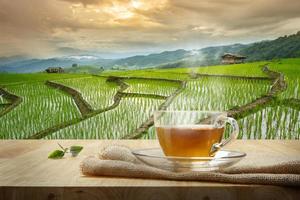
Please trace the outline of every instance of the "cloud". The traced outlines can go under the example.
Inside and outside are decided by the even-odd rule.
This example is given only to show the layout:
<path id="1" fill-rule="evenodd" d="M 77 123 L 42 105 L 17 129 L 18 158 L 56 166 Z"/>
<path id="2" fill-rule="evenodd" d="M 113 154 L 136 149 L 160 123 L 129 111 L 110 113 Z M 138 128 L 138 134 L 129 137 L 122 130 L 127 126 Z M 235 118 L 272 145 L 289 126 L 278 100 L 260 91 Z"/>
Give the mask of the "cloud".
<path id="1" fill-rule="evenodd" d="M 27 54 L 33 56 L 54 56 L 66 53 L 61 48 L 70 48 L 68 53 L 72 53 L 72 49 L 84 52 L 114 52 L 124 54 L 128 52 L 150 52 L 181 48 L 200 48 L 206 46 L 242 42 L 249 42 L 257 40 L 272 38 L 282 35 L 296 33 L 300 28 L 300 0 L 289 0 L 288 4 L 285 0 L 205 0 L 197 1 L 175 0 L 55 0 L 24 0 L 20 1 L 0 0 L 0 55 Z"/>
<path id="2" fill-rule="evenodd" d="M 99 3 L 103 1 L 100 0 L 61 0 L 64 1 L 72 3 L 80 3 L 84 5 L 94 5 L 101 4 Z"/>

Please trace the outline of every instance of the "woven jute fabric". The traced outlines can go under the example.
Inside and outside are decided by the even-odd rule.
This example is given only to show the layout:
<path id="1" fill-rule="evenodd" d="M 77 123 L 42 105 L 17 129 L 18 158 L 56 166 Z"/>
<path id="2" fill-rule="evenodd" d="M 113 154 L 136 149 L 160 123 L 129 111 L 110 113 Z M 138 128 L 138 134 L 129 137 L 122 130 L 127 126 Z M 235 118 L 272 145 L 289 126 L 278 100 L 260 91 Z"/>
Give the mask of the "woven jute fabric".
<path id="1" fill-rule="evenodd" d="M 272 155 L 268 152 L 249 152 L 245 158 L 234 166 L 215 172 L 174 172 L 160 169 L 146 165 L 133 155 L 130 149 L 124 146 L 108 146 L 101 151 L 98 156 L 91 156 L 84 159 L 81 164 L 81 170 L 84 175 L 95 176 L 108 176 L 134 178 L 159 179 L 190 181 L 206 181 L 241 184 L 262 184 L 286 186 L 300 186 L 300 155 L 298 158 L 278 155 Z"/>

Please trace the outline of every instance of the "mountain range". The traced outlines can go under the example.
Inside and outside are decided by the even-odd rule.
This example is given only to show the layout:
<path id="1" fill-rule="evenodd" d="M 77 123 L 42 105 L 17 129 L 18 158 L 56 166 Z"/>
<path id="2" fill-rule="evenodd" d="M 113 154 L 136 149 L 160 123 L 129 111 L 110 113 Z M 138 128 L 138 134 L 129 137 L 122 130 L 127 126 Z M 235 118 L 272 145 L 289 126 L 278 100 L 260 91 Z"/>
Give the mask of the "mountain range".
<path id="1" fill-rule="evenodd" d="M 91 68 L 106 69 L 130 69 L 153 68 L 165 68 L 186 67 L 201 66 L 216 65 L 220 63 L 220 57 L 225 53 L 231 53 L 243 55 L 247 57 L 246 61 L 251 61 L 268 60 L 282 58 L 289 58 L 300 57 L 300 31 L 297 33 L 292 35 L 280 37 L 274 40 L 261 41 L 249 44 L 236 44 L 221 46 L 208 47 L 195 50 L 188 50 L 180 49 L 173 51 L 166 51 L 159 53 L 144 55 L 139 55 L 117 59 L 106 59 L 93 55 L 85 55 L 67 56 L 55 58 L 43 59 L 27 59 L 21 56 L 5 57 L 0 58 L 0 72 L 15 73 L 27 73 L 44 71 L 46 68 L 59 66 L 65 68 L 70 68 L 73 64 L 77 64 L 79 66 L 94 66 Z"/>

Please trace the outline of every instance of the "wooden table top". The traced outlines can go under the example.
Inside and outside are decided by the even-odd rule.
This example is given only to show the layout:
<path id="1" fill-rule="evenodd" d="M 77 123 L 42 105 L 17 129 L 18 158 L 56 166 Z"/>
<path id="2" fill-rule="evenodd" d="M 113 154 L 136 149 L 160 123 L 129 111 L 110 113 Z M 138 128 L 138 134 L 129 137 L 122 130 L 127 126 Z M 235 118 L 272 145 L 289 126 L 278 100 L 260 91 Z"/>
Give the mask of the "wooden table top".
<path id="1" fill-rule="evenodd" d="M 159 147 L 157 140 L 2 140 L 0 143 L 0 197 L 5 194 L 7 199 L 14 193 L 22 192 L 22 198 L 27 195 L 24 188 L 31 188 L 31 192 L 34 191 L 48 198 L 52 194 L 56 198 L 59 194 L 62 198 L 68 188 L 74 192 L 78 192 L 78 188 L 83 194 L 88 190 L 90 195 L 92 190 L 102 188 L 108 195 L 107 188 L 140 188 L 138 189 L 147 188 L 151 190 L 165 188 L 165 190 L 172 191 L 172 188 L 183 189 L 189 188 L 189 195 L 196 188 L 195 192 L 202 191 L 201 195 L 206 194 L 202 192 L 207 190 L 207 194 L 212 195 L 211 190 L 222 191 L 230 197 L 238 197 L 243 191 L 247 193 L 255 190 L 257 194 L 268 191 L 267 194 L 278 199 L 282 195 L 300 196 L 299 191 L 294 188 L 284 188 L 276 186 L 244 185 L 217 183 L 208 182 L 182 181 L 153 180 L 143 179 L 135 179 L 104 177 L 86 177 L 81 174 L 79 168 L 80 163 L 86 156 L 95 155 L 104 147 L 111 144 L 126 145 L 133 149 L 153 147 Z M 261 149 L 285 155 L 300 155 L 300 141 L 294 140 L 236 140 L 227 147 L 227 149 L 233 149 L 242 151 L 247 153 L 255 148 L 256 150 Z M 66 147 L 73 145 L 82 145 L 84 148 L 77 158 L 73 158 L 68 155 L 63 159 L 53 160 L 47 158 L 49 152 L 59 148 L 57 144 L 58 142 Z M 215 193 L 218 196 L 223 196 L 226 200 L 226 195 Z M 274 193 L 274 189 L 280 192 L 281 195 Z"/>

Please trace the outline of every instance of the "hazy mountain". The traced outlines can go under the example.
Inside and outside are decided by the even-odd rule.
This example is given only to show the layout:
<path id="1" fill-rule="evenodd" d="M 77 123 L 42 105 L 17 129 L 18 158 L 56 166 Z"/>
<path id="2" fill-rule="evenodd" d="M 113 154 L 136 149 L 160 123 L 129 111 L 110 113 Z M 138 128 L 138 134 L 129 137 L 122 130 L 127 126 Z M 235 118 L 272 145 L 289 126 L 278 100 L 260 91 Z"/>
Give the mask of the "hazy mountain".
<path id="1" fill-rule="evenodd" d="M 80 66 L 92 66 L 93 70 L 113 68 L 116 69 L 126 69 L 149 68 L 157 67 L 162 68 L 187 67 L 198 66 L 216 65 L 220 63 L 220 57 L 225 53 L 235 53 L 247 56 L 247 61 L 262 60 L 267 60 L 277 58 L 300 57 L 300 32 L 293 35 L 280 37 L 274 40 L 257 42 L 250 44 L 237 44 L 222 46 L 207 47 L 197 50 L 186 50 L 180 49 L 173 51 L 165 51 L 160 53 L 145 55 L 140 55 L 118 59 L 104 59 L 95 55 L 76 55 L 57 58 L 45 59 L 26 59 L 21 56 L 0 58 L 0 71 L 23 73 L 44 71 L 47 67 L 58 66 L 67 68 L 76 63 Z M 68 71 L 79 71 L 74 69 Z"/>
<path id="2" fill-rule="evenodd" d="M 13 56 L 9 57 L 0 57 L 0 64 L 4 65 L 5 64 L 16 62 L 24 60 L 28 59 L 27 58 L 23 56 Z"/>
<path id="3" fill-rule="evenodd" d="M 0 59 L 0 71 L 5 72 L 25 73 L 36 72 L 44 71 L 46 68 L 56 66 L 65 67 L 63 68 L 72 66 L 72 64 L 85 65 L 93 65 L 97 62 L 98 63 L 106 63 L 106 59 L 96 58 L 98 57 L 83 55 L 85 56 L 74 56 L 58 58 L 44 59 L 33 59 L 14 61 L 3 63 L 2 63 Z"/>
<path id="4" fill-rule="evenodd" d="M 125 67 L 123 66 L 138 67 L 149 67 L 171 62 L 178 60 L 184 59 L 190 55 L 190 52 L 182 49 L 178 49 L 180 50 L 170 51 L 165 51 L 161 53 L 145 55 L 141 55 L 117 60 L 113 62 L 114 66 L 120 66 Z"/>
<path id="5" fill-rule="evenodd" d="M 274 40 L 266 41 L 259 42 L 255 43 L 248 47 L 240 50 L 239 53 L 248 56 L 247 60 L 252 61 L 263 60 L 267 60 L 279 58 L 291 58 L 300 57 L 300 31 L 297 33 L 292 35 L 280 37 Z"/>

